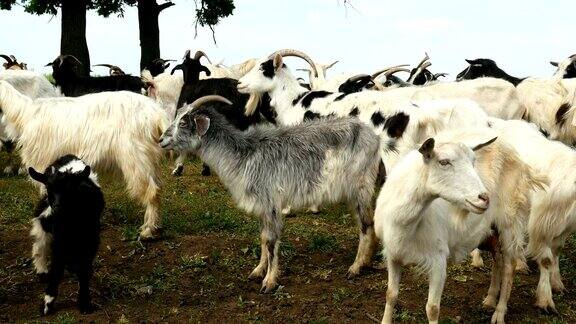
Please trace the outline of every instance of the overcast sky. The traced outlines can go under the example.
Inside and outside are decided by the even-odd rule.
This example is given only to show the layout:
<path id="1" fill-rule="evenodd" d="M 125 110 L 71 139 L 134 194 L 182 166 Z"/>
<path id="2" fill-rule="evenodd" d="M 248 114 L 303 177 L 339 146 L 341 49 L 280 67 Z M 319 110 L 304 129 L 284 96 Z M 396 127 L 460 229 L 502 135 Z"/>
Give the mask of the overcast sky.
<path id="1" fill-rule="evenodd" d="M 449 72 L 449 81 L 466 66 L 464 58 L 488 57 L 496 60 L 503 69 L 515 76 L 549 76 L 555 70 L 548 64 L 548 60 L 560 60 L 576 52 L 574 41 L 576 1 L 570 0 L 537 1 L 533 0 L 485 0 L 481 1 L 451 0 L 424 1 L 352 0 L 355 9 L 343 7 L 341 0 L 236 0 L 234 15 L 223 20 L 216 28 L 217 46 L 213 42 L 209 29 L 200 29 L 198 37 L 194 40 L 194 0 L 173 0 L 177 5 L 165 10 L 160 17 L 161 57 L 180 59 L 186 49 L 203 49 L 215 62 L 224 59 L 224 64 L 234 64 L 250 57 L 261 57 L 281 48 L 296 48 L 306 52 L 317 62 L 341 61 L 334 68 L 334 72 L 370 72 L 386 66 L 405 63 L 416 64 L 427 51 L 431 58 L 433 72 Z M 18 6 L 11 11 L 0 11 L 0 52 L 14 55 L 36 71 L 50 72 L 42 66 L 58 55 L 60 32 L 60 17 L 28 15 Z M 103 18 L 90 11 L 88 15 L 87 38 L 92 64 L 113 63 L 133 74 L 138 73 L 139 51 L 137 8 L 127 8 L 124 18 Z M 289 66 L 301 65 L 298 60 L 290 59 Z M 103 74 L 108 72 L 94 67 L 95 72 Z"/>

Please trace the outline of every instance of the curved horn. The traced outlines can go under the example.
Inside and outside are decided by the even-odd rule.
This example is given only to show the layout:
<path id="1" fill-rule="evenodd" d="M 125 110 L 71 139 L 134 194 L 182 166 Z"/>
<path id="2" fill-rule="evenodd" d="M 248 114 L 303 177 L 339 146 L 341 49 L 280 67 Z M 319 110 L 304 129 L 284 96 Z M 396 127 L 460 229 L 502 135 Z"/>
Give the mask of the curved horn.
<path id="1" fill-rule="evenodd" d="M 190 111 L 197 109 L 207 102 L 216 101 L 225 103 L 229 105 L 234 105 L 231 101 L 224 97 L 217 95 L 208 95 L 197 99 L 189 105 L 192 109 Z"/>
<path id="2" fill-rule="evenodd" d="M 194 60 L 199 60 L 201 57 L 205 57 L 211 65 L 212 64 L 211 60 L 208 57 L 203 51 L 199 50 L 195 53 Z"/>
<path id="3" fill-rule="evenodd" d="M 99 66 L 106 67 L 111 69 L 113 68 L 117 68 L 119 67 L 109 64 L 95 64 L 92 66 Z"/>
<path id="4" fill-rule="evenodd" d="M 0 57 L 7 61 L 8 64 L 10 64 L 14 63 L 12 59 L 8 56 L 3 54 L 0 54 Z"/>
<path id="5" fill-rule="evenodd" d="M 381 74 L 385 74 L 383 75 L 388 76 L 400 71 L 405 72 L 410 72 L 410 70 L 404 67 L 406 67 L 410 65 L 408 64 L 402 64 L 404 65 L 399 65 L 386 68 L 382 70 L 380 70 L 372 74 L 372 78 L 376 78 Z"/>
<path id="6" fill-rule="evenodd" d="M 418 66 L 415 70 L 414 74 L 411 75 L 407 82 L 409 83 L 413 83 L 417 76 L 419 75 L 426 69 L 430 66 L 433 65 L 429 62 L 424 62 L 424 63 Z"/>
<path id="7" fill-rule="evenodd" d="M 84 64 L 74 56 L 72 55 L 66 55 L 66 56 L 70 57 L 74 60 L 79 64 L 83 66 Z M 62 62 L 59 64 L 62 64 L 64 57 L 65 56 L 61 56 L 60 61 Z"/>
<path id="8" fill-rule="evenodd" d="M 427 53 L 425 51 L 425 57 L 418 63 L 417 68 L 425 64 L 429 59 L 429 57 Z"/>
<path id="9" fill-rule="evenodd" d="M 441 77 L 445 77 L 449 74 L 447 73 L 437 73 L 432 76 L 434 77 L 432 78 L 437 79 Z"/>
<path id="10" fill-rule="evenodd" d="M 174 66 L 172 70 L 171 71 L 171 75 L 173 75 L 176 70 L 181 70 L 183 69 L 183 65 L 181 64 L 177 64 L 179 65 Z"/>
<path id="11" fill-rule="evenodd" d="M 326 70 L 332 68 L 335 64 L 339 63 L 339 60 L 337 60 L 332 63 L 328 65 L 326 65 L 324 69 Z"/>
<path id="12" fill-rule="evenodd" d="M 291 49 L 283 49 L 275 52 L 271 54 L 268 58 L 271 59 L 277 54 L 283 56 L 281 57 L 291 56 L 295 57 L 299 57 L 306 61 L 311 67 L 315 77 L 318 77 L 318 72 L 317 70 L 314 62 L 309 56 L 302 52 L 297 50 Z"/>
<path id="13" fill-rule="evenodd" d="M 190 58 L 190 51 L 189 49 L 187 50 L 186 51 L 184 55 L 183 60 L 187 58 Z"/>
<path id="14" fill-rule="evenodd" d="M 346 82 L 355 82 L 363 78 L 369 77 L 372 82 L 376 88 L 376 89 L 380 90 L 384 90 L 384 87 L 380 82 L 376 81 L 374 77 L 370 75 L 364 74 L 358 74 L 360 75 L 356 75 L 349 78 Z"/>

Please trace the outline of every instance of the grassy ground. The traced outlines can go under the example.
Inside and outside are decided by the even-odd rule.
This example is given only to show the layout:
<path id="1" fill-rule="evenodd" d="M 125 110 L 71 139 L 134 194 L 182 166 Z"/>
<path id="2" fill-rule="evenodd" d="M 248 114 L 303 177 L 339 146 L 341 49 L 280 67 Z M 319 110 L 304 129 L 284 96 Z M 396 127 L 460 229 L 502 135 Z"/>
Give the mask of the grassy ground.
<path id="1" fill-rule="evenodd" d="M 42 300 L 44 285 L 37 282 L 32 269 L 30 256 L 29 221 L 38 195 L 24 177 L 0 177 L 0 322 L 50 321 L 55 323 L 96 322 L 226 322 L 306 322 L 311 323 L 370 322 L 381 319 L 385 304 L 386 271 L 377 267 L 364 271 L 362 276 L 353 280 L 345 279 L 346 269 L 353 263 L 357 241 L 355 222 L 342 206 L 325 207 L 320 215 L 299 214 L 286 220 L 281 251 L 281 287 L 274 294 L 264 295 L 259 293 L 260 283 L 247 281 L 247 276 L 259 260 L 258 221 L 236 209 L 227 192 L 215 177 L 200 177 L 200 163 L 196 161 L 187 166 L 184 176 L 176 179 L 170 176 L 170 165 L 165 162 L 163 177 L 162 216 L 164 220 L 165 235 L 161 241 L 142 244 L 136 240 L 138 227 L 142 222 L 143 208 L 125 196 L 121 182 L 104 177 L 101 182 L 107 201 L 100 251 L 96 263 L 96 271 L 91 291 L 98 310 L 84 317 L 77 312 L 75 305 L 77 284 L 74 277 L 66 276 L 57 303 L 58 314 L 45 318 L 39 317 L 39 307 Z M 567 292 L 555 295 L 559 315 L 542 315 L 532 306 L 538 271 L 533 267 L 530 275 L 517 275 L 510 302 L 507 319 L 509 323 L 576 323 L 576 252 L 576 241 L 573 237 L 567 244 L 561 263 Z M 485 256 L 487 267 L 474 270 L 466 263 L 450 267 L 441 309 L 441 322 L 446 323 L 488 323 L 492 314 L 480 306 L 489 284 L 489 259 Z M 408 268 L 403 274 L 399 306 L 395 315 L 398 321 L 422 322 L 426 320 L 424 308 L 427 294 L 426 279 Z M 6 164 L 7 155 L 0 152 L 0 168 Z"/>

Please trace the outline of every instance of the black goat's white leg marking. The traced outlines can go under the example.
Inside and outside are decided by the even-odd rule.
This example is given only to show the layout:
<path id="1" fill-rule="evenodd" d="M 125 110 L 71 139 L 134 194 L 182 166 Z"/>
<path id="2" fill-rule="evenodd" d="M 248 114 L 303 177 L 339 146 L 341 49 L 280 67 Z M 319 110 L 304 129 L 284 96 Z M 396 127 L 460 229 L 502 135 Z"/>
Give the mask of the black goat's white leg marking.
<path id="1" fill-rule="evenodd" d="M 41 225 L 40 221 L 40 217 L 47 217 L 51 214 L 51 209 L 49 206 L 40 216 L 32 220 L 32 228 L 30 234 L 33 237 L 34 241 L 32 249 L 32 257 L 34 266 L 37 274 L 42 276 L 47 274 L 49 270 L 48 267 L 48 259 L 51 253 L 50 249 L 50 245 L 52 240 L 52 235 L 44 231 Z"/>
<path id="2" fill-rule="evenodd" d="M 183 172 L 184 168 L 184 164 L 187 158 L 187 153 L 181 152 L 183 153 L 179 153 L 175 163 L 175 168 L 172 172 L 172 175 L 175 176 L 181 176 Z"/>
<path id="3" fill-rule="evenodd" d="M 282 218 L 278 216 L 275 210 L 270 213 L 266 213 L 262 220 L 263 232 L 262 230 L 263 245 L 265 245 L 267 252 L 267 271 L 263 281 L 261 292 L 268 293 L 275 289 L 277 285 L 277 281 L 279 274 L 279 250 L 280 238 L 283 226 L 282 222 Z"/>
<path id="4" fill-rule="evenodd" d="M 52 265 L 48 275 L 48 285 L 46 289 L 45 294 L 44 301 L 42 309 L 42 314 L 46 315 L 50 314 L 54 312 L 54 303 L 58 293 L 58 288 L 64 273 L 64 263 L 59 258 L 55 258 L 52 262 Z"/>

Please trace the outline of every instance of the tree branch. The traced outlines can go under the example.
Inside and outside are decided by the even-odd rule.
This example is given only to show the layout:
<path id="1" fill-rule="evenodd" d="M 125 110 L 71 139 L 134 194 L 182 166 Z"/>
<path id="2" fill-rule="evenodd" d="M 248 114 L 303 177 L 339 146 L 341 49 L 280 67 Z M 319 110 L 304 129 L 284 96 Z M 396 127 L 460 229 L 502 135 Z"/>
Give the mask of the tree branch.
<path id="1" fill-rule="evenodd" d="M 166 2 L 162 4 L 158 5 L 158 11 L 159 13 L 164 10 L 170 7 L 176 5 L 173 2 L 169 1 L 167 2 Z"/>

